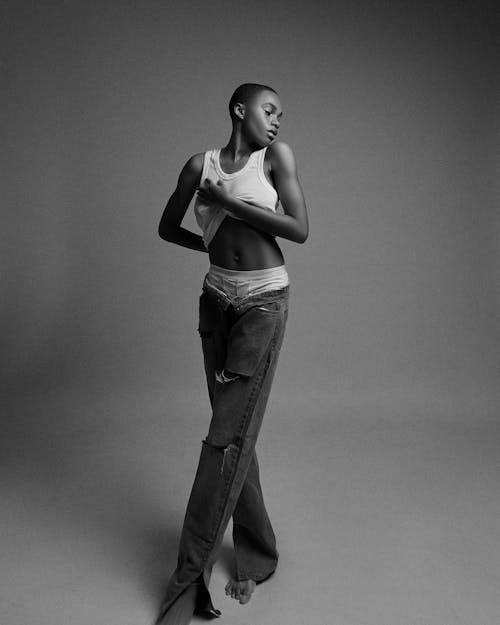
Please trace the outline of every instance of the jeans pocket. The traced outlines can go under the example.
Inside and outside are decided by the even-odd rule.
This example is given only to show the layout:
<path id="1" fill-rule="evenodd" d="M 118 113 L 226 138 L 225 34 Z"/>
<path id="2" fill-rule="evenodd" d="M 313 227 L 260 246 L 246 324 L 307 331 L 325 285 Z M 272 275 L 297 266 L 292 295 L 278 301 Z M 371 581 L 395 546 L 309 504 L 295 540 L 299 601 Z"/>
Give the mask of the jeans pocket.
<path id="1" fill-rule="evenodd" d="M 207 336 L 211 336 L 217 320 L 217 308 L 210 293 L 204 290 L 199 297 L 199 320 L 198 331 L 201 337 Z"/>
<path id="2" fill-rule="evenodd" d="M 226 370 L 246 377 L 252 376 L 263 358 L 272 346 L 278 330 L 283 320 L 283 311 L 279 302 L 266 302 L 248 309 L 237 321 L 233 326 L 230 333 L 225 367 Z"/>

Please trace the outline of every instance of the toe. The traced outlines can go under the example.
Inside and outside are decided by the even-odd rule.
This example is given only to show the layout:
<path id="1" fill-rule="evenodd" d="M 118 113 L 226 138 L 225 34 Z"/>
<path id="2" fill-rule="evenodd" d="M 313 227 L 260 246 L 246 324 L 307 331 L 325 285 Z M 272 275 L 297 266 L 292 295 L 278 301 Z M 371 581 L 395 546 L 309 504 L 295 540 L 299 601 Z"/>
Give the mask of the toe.
<path id="1" fill-rule="evenodd" d="M 252 595 L 253 589 L 249 588 L 244 592 L 241 592 L 240 595 L 239 600 L 240 604 L 245 604 L 249 602 Z"/>

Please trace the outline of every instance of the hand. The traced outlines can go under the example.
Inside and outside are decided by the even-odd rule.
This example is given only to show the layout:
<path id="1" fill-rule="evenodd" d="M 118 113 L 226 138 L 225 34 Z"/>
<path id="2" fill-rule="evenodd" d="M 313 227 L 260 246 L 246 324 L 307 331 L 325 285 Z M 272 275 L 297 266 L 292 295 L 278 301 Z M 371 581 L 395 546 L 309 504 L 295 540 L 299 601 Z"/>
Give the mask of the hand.
<path id="1" fill-rule="evenodd" d="M 202 186 L 197 189 L 198 196 L 200 200 L 209 204 L 216 204 L 224 206 L 228 203 L 232 196 L 226 189 L 223 182 L 220 180 L 215 184 L 210 179 L 206 178 Z"/>

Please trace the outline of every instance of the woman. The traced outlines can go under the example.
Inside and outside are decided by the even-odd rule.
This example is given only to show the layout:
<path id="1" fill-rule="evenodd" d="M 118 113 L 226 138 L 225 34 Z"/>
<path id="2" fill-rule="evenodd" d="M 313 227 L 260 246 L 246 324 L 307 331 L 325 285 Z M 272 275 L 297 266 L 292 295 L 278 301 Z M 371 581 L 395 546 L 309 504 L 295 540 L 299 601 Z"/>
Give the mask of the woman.
<path id="1" fill-rule="evenodd" d="M 255 446 L 271 385 L 287 319 L 289 283 L 282 253 L 275 239 L 279 236 L 302 244 L 308 236 L 307 212 L 292 150 L 286 143 L 276 140 L 282 116 L 281 100 L 272 88 L 247 82 L 237 88 L 228 103 L 233 129 L 226 147 L 193 155 L 182 169 L 176 189 L 170 198 L 160 222 L 159 234 L 165 240 L 209 254 L 210 266 L 200 299 L 199 327 L 210 399 L 213 412 L 208 434 L 203 442 L 199 464 L 186 512 L 180 543 L 177 567 L 169 582 L 157 623 L 181 625 L 188 623 L 194 610 L 220 616 L 213 606 L 208 591 L 211 570 L 229 520 L 233 516 L 233 537 L 237 566 L 235 578 L 228 582 L 226 593 L 243 604 L 248 602 L 256 584 L 265 580 L 275 571 L 278 558 L 274 533 L 263 502 Z M 196 191 L 195 216 L 204 235 L 200 236 L 181 227 L 181 222 Z M 276 212 L 280 202 L 283 210 Z"/>

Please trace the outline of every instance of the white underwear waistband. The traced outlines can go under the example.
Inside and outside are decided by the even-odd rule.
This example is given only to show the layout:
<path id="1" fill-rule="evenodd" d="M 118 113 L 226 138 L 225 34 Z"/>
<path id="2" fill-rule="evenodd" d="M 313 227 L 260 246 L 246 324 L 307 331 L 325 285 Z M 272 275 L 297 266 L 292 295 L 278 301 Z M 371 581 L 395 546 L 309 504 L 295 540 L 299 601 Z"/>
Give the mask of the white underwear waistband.
<path id="1" fill-rule="evenodd" d="M 243 297 L 260 294 L 265 292 L 277 290 L 285 287 L 289 285 L 289 277 L 284 265 L 270 268 L 255 270 L 231 270 L 211 264 L 206 279 L 207 285 L 223 292 L 228 298 Z"/>

